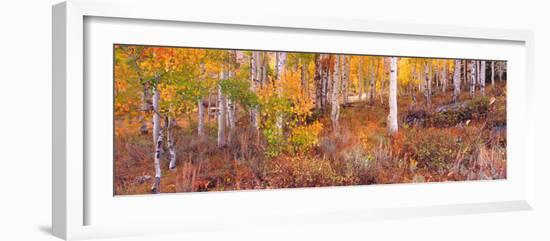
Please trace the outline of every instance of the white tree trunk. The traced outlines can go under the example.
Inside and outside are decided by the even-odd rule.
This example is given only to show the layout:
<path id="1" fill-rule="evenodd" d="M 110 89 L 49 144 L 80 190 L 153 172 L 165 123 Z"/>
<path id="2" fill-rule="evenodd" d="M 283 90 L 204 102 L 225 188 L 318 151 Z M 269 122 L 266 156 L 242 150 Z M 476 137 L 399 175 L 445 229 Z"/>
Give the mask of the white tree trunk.
<path id="1" fill-rule="evenodd" d="M 486 61 L 481 61 L 480 66 L 480 91 L 483 96 L 485 96 L 485 90 L 486 72 Z"/>
<path id="2" fill-rule="evenodd" d="M 236 110 L 236 106 L 233 100 L 227 98 L 226 102 L 227 104 L 227 113 L 229 130 L 228 135 L 228 143 L 230 143 L 233 137 L 233 134 L 235 130 L 236 124 L 236 115 L 235 117 Z"/>
<path id="3" fill-rule="evenodd" d="M 221 82 L 218 85 L 218 96 L 217 105 L 218 109 L 217 113 L 218 125 L 218 134 L 217 141 L 218 147 L 222 147 L 226 146 L 226 138 L 225 134 L 226 122 L 226 109 L 227 105 L 225 96 L 223 94 L 221 86 Z M 223 70 L 220 74 L 220 81 L 222 81 L 226 79 L 226 74 Z"/>
<path id="4" fill-rule="evenodd" d="M 498 63 L 497 61 L 497 73 L 499 78 L 497 79 L 500 81 L 504 80 L 503 79 L 504 69 L 503 62 L 499 61 Z"/>
<path id="5" fill-rule="evenodd" d="M 200 137 L 204 137 L 204 109 L 203 102 L 202 98 L 201 98 L 197 100 L 198 112 L 198 136 Z"/>
<path id="6" fill-rule="evenodd" d="M 462 60 L 461 63 L 462 68 L 461 71 L 462 77 L 461 81 L 463 81 L 465 87 L 467 87 L 468 83 L 468 77 L 467 73 L 468 69 L 468 61 L 466 60 Z"/>
<path id="7" fill-rule="evenodd" d="M 425 83 L 424 92 L 427 104 L 430 105 L 431 103 L 431 77 L 429 65 L 428 63 L 425 63 L 425 73 L 424 71 Z"/>
<path id="8" fill-rule="evenodd" d="M 231 99 L 230 99 L 226 97 L 227 109 L 228 122 L 229 130 L 228 141 L 232 140 L 233 134 L 236 124 L 236 107 L 235 100 Z M 237 66 L 237 54 L 236 50 L 231 50 L 233 51 L 230 51 L 232 58 L 231 62 L 231 66 L 228 73 L 228 78 L 233 79 L 235 78 L 236 74 L 235 74 Z"/>
<path id="9" fill-rule="evenodd" d="M 199 138 L 204 136 L 204 112 L 203 97 L 199 98 L 197 102 L 198 112 L 198 125 L 197 129 Z M 201 61 L 200 68 L 200 76 L 199 78 L 201 82 L 205 82 L 206 69 L 205 64 Z"/>
<path id="10" fill-rule="evenodd" d="M 167 117 L 166 125 L 167 133 L 167 142 L 170 156 L 169 157 L 169 169 L 172 170 L 176 168 L 176 155 L 174 141 L 173 128 L 175 125 L 175 120 L 171 117 Z"/>
<path id="11" fill-rule="evenodd" d="M 228 135 L 228 142 L 226 143 L 231 143 L 235 129 L 236 125 L 236 116 L 235 118 L 236 107 L 233 100 L 226 98 L 227 108 L 227 124 L 229 128 Z"/>
<path id="12" fill-rule="evenodd" d="M 442 77 L 442 84 L 443 92 L 446 92 L 447 90 L 448 74 L 448 63 L 445 59 L 444 62 Z"/>
<path id="13" fill-rule="evenodd" d="M 475 61 L 472 61 L 470 64 L 470 97 L 472 97 L 473 98 L 475 94 L 476 78 L 476 66 Z"/>
<path id="14" fill-rule="evenodd" d="M 228 135 L 228 143 L 230 143 L 233 137 L 236 125 L 236 108 L 235 101 L 226 97 L 226 101 L 227 107 L 226 111 L 227 113 L 227 119 L 229 128 Z M 232 71 L 229 71 L 229 78 L 234 78 L 235 76 L 234 70 L 230 70 Z"/>
<path id="15" fill-rule="evenodd" d="M 318 64 L 319 70 L 319 81 L 320 87 L 319 85 L 320 90 L 319 91 L 320 108 L 324 113 L 326 106 L 326 102 L 327 98 L 326 93 L 327 95 L 326 74 L 325 67 L 324 60 L 325 62 L 324 54 L 320 54 L 318 60 L 319 66 Z"/>
<path id="16" fill-rule="evenodd" d="M 159 193 L 160 185 L 161 173 L 160 162 L 160 158 L 162 150 L 162 143 L 163 135 L 161 129 L 161 125 L 159 109 L 159 99 L 160 97 L 156 86 L 154 86 L 152 92 L 153 90 L 152 104 L 153 112 L 153 140 L 155 144 L 154 166 L 155 168 L 155 179 L 151 189 L 151 193 Z"/>
<path id="17" fill-rule="evenodd" d="M 420 68 L 418 70 L 418 79 L 421 81 L 418 81 L 418 86 L 419 92 L 420 90 L 422 94 L 425 95 L 426 92 L 425 87 L 425 81 L 426 83 L 425 76 L 425 71 L 422 70 L 422 64 L 420 64 Z"/>
<path id="18" fill-rule="evenodd" d="M 476 61 L 476 69 L 477 67 L 476 72 L 477 84 L 480 85 L 481 80 L 480 75 L 481 71 L 480 70 L 480 61 L 478 61 L 480 60 Z"/>
<path id="19" fill-rule="evenodd" d="M 330 71 L 330 65 L 332 57 L 332 56 L 327 54 L 326 57 L 326 65 L 324 66 L 325 68 L 325 76 L 326 80 L 325 81 L 326 89 L 326 93 L 325 97 L 326 97 L 325 105 L 328 107 L 332 102 L 332 96 L 333 80 L 334 82 L 332 75 Z"/>
<path id="20" fill-rule="evenodd" d="M 358 68 L 358 87 L 359 101 L 362 101 L 363 97 L 363 82 L 364 84 L 363 77 L 363 61 L 364 61 L 362 56 L 359 56 L 359 60 L 357 70 Z"/>
<path id="21" fill-rule="evenodd" d="M 152 89 L 153 94 L 152 97 L 152 108 L 151 106 L 153 113 L 153 140 L 155 144 L 156 142 L 160 132 L 160 125 L 161 125 L 160 121 L 159 104 L 159 100 L 160 96 L 156 87 L 155 85 Z"/>
<path id="22" fill-rule="evenodd" d="M 340 83 L 340 60 L 341 56 L 340 55 L 336 55 L 335 57 L 335 61 L 333 75 L 333 79 L 331 103 L 331 118 L 334 130 L 337 130 L 338 126 L 339 111 L 340 107 L 339 101 Z"/>
<path id="23" fill-rule="evenodd" d="M 460 96 L 461 87 L 460 86 L 461 82 L 460 78 L 461 74 L 461 60 L 455 60 L 455 66 L 453 80 L 454 89 L 453 94 L 453 101 L 456 102 L 459 100 Z"/>
<path id="24" fill-rule="evenodd" d="M 282 96 L 283 88 L 282 84 L 284 71 L 284 67 L 286 59 L 286 53 L 284 52 L 277 52 L 276 55 L 276 59 L 277 59 L 276 63 L 277 79 L 277 94 L 280 99 Z M 279 129 L 282 129 L 283 125 L 283 118 L 282 113 L 278 113 L 277 116 L 276 124 Z"/>
<path id="25" fill-rule="evenodd" d="M 388 118 L 388 129 L 389 135 L 394 136 L 398 133 L 398 129 L 397 116 L 398 113 L 397 106 L 397 57 L 390 57 L 390 72 L 389 95 L 389 109 L 390 107 Z"/>
<path id="26" fill-rule="evenodd" d="M 207 102 L 208 100 L 207 105 L 207 111 L 206 115 L 208 120 L 210 120 L 211 116 L 212 108 L 212 90 L 209 90 L 208 93 Z"/>
<path id="27" fill-rule="evenodd" d="M 348 97 L 349 77 L 350 66 L 349 63 L 350 60 L 348 56 L 343 55 L 341 58 L 342 64 L 341 62 L 342 68 L 342 87 L 343 103 L 346 104 L 349 102 Z"/>
<path id="28" fill-rule="evenodd" d="M 261 69 L 263 69 L 263 66 L 260 59 L 260 54 L 257 50 L 252 52 L 250 67 L 251 71 L 251 83 L 250 90 L 254 93 L 256 93 L 256 91 L 259 85 L 261 85 L 261 80 L 259 79 L 263 76 L 262 75 Z M 254 106 L 253 108 L 252 106 L 250 113 L 251 117 L 251 123 L 254 128 L 254 129 L 258 130 L 259 128 L 259 118 L 258 107 Z"/>

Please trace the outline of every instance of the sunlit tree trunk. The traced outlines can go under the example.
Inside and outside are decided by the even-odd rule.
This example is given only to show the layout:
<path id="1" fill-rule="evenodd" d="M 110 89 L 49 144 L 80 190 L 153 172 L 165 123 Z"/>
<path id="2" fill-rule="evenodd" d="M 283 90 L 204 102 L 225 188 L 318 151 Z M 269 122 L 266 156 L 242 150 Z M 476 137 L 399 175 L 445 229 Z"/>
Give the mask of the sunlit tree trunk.
<path id="1" fill-rule="evenodd" d="M 198 128 L 197 126 L 198 131 L 198 135 L 199 137 L 203 137 L 204 135 L 204 107 L 202 98 L 200 98 L 197 100 L 198 114 Z"/>
<path id="2" fill-rule="evenodd" d="M 358 89 L 359 101 L 362 101 L 363 97 L 363 61 L 364 61 L 362 56 L 359 57 L 358 68 L 357 66 L 358 72 Z"/>
<path id="3" fill-rule="evenodd" d="M 425 69 L 424 74 L 425 82 L 424 93 L 427 104 L 430 105 L 431 103 L 431 78 L 429 64 L 427 63 L 425 63 Z"/>
<path id="4" fill-rule="evenodd" d="M 462 60 L 462 76 L 463 74 L 461 81 L 465 82 L 464 83 L 464 87 L 467 88 L 468 84 L 469 84 L 468 81 L 469 78 L 467 74 L 468 70 L 468 61 L 466 60 Z"/>
<path id="5" fill-rule="evenodd" d="M 445 59 L 444 62 L 442 77 L 442 84 L 443 92 L 445 92 L 447 91 L 448 75 L 448 63 Z"/>
<path id="6" fill-rule="evenodd" d="M 426 95 L 426 80 L 425 76 L 426 76 L 424 63 L 423 63 L 419 61 L 418 66 L 418 80 L 419 78 L 418 85 L 418 89 L 424 97 L 425 99 Z"/>
<path id="7" fill-rule="evenodd" d="M 486 71 L 486 63 L 485 61 L 481 61 L 480 64 L 480 91 L 483 96 L 485 95 L 485 91 Z"/>
<path id="8" fill-rule="evenodd" d="M 389 135 L 394 136 L 398 133 L 397 113 L 398 115 L 397 105 L 397 57 L 390 57 L 390 72 L 389 93 L 389 97 L 388 101 L 390 110 L 389 109 L 388 122 L 388 129 Z"/>
<path id="9" fill-rule="evenodd" d="M 343 55 L 342 57 L 341 55 L 342 75 L 342 86 L 343 103 L 346 104 L 349 102 L 348 99 L 349 76 L 350 67 L 349 62 L 350 60 L 348 56 Z"/>
<path id="10" fill-rule="evenodd" d="M 340 55 L 336 55 L 335 58 L 333 76 L 333 84 L 331 101 L 331 119 L 333 126 L 335 130 L 338 128 L 339 108 L 340 109 L 339 101 L 340 83 Z"/>
<path id="11" fill-rule="evenodd" d="M 283 82 L 284 67 L 286 60 L 286 53 L 284 52 L 277 52 L 276 55 L 276 61 L 277 81 L 277 94 L 280 99 L 282 96 L 283 91 L 282 80 Z M 281 112 L 277 116 L 276 124 L 279 129 L 282 129 L 283 125 L 283 117 Z"/>
<path id="12" fill-rule="evenodd" d="M 327 103 L 328 99 L 329 99 L 328 95 L 329 89 L 329 65 L 328 56 L 325 54 L 321 54 L 321 80 L 322 84 L 321 95 L 322 93 L 321 99 L 322 103 L 321 105 L 324 113 L 325 109 L 326 111 Z"/>
<path id="13" fill-rule="evenodd" d="M 166 117 L 166 121 L 167 137 L 167 141 L 169 153 L 169 169 L 173 170 L 174 169 L 176 168 L 176 154 L 174 142 L 173 128 L 175 124 L 175 120 L 173 117 L 167 116 Z"/>
<path id="14" fill-rule="evenodd" d="M 496 63 L 498 78 L 499 76 L 498 81 L 503 81 L 504 69 L 504 62 L 499 61 L 499 62 Z"/>
<path id="15" fill-rule="evenodd" d="M 428 89 L 429 102 L 431 105 L 431 98 L 433 94 L 432 86 L 433 82 L 433 64 L 429 64 L 428 74 L 427 91 Z"/>
<path id="16" fill-rule="evenodd" d="M 332 97 L 333 79 L 333 75 L 330 71 L 331 69 L 330 67 L 332 58 L 334 58 L 334 56 L 330 55 L 325 55 L 326 59 L 325 69 L 326 85 L 326 95 L 325 106 L 328 107 L 332 102 Z"/>
<path id="17" fill-rule="evenodd" d="M 160 157 L 162 150 L 162 143 L 163 135 L 161 129 L 161 120 L 159 110 L 160 112 L 159 105 L 159 100 L 160 96 L 156 85 L 152 88 L 153 94 L 152 100 L 153 116 L 153 140 L 155 144 L 154 166 L 155 168 L 155 179 L 152 187 L 151 188 L 151 193 L 159 193 L 160 185 L 161 174 L 160 161 Z"/>
<path id="18" fill-rule="evenodd" d="M 261 82 L 260 77 L 262 76 L 261 69 L 263 69 L 263 66 L 261 62 L 260 53 L 256 51 L 252 52 L 250 68 L 251 70 L 251 84 L 250 88 L 253 93 L 256 93 L 257 88 L 261 85 Z M 252 107 L 250 112 L 251 118 L 251 123 L 254 128 L 254 129 L 258 130 L 259 128 L 259 115 L 258 108 L 259 107 L 256 106 Z"/>
<path id="19" fill-rule="evenodd" d="M 479 60 L 475 62 L 476 64 L 476 76 L 477 84 L 480 85 L 481 79 L 480 72 L 481 74 L 480 62 Z"/>
<path id="20" fill-rule="evenodd" d="M 228 135 L 228 143 L 230 143 L 233 137 L 236 125 L 236 115 L 235 117 L 236 109 L 236 105 L 235 105 L 233 100 L 226 97 L 227 111 L 227 124 L 229 128 Z"/>
<path id="21" fill-rule="evenodd" d="M 226 97 L 227 110 L 226 108 L 227 116 L 227 121 L 228 121 L 227 125 L 229 126 L 228 137 L 228 144 L 232 141 L 235 130 L 236 124 L 236 109 L 237 107 L 234 99 L 228 98 Z M 237 58 L 237 51 L 232 49 L 229 53 L 231 57 L 229 70 L 228 73 L 228 78 L 233 79 L 236 77 L 236 72 L 238 67 Z"/>
<path id="22" fill-rule="evenodd" d="M 206 115 L 207 115 L 208 120 L 212 119 L 211 118 L 212 104 L 213 100 L 212 102 L 212 90 L 209 90 L 208 93 L 208 101 L 207 105 L 208 107 Z"/>
<path id="23" fill-rule="evenodd" d="M 454 89 L 453 94 L 453 101 L 456 102 L 459 100 L 460 96 L 461 87 L 460 86 L 461 82 L 460 78 L 461 74 L 461 60 L 455 60 L 455 66 L 453 80 Z"/>
<path id="24" fill-rule="evenodd" d="M 198 123 L 197 128 L 199 138 L 204 136 L 204 112 L 203 97 L 199 98 L 197 102 L 198 114 Z M 202 62 L 200 65 L 200 76 L 199 78 L 201 82 L 204 82 L 205 74 L 206 71 L 204 62 L 203 64 Z"/>
<path id="25" fill-rule="evenodd" d="M 264 67 L 262 59 L 263 53 L 258 51 L 252 51 L 252 54 L 250 60 L 250 64 L 251 76 L 250 74 L 251 80 L 251 85 L 255 85 L 254 88 L 256 89 L 264 85 L 263 76 L 262 74 Z"/>
<path id="26" fill-rule="evenodd" d="M 226 138 L 225 134 L 226 122 L 226 109 L 227 105 L 225 96 L 223 94 L 222 90 L 221 83 L 218 84 L 217 105 L 218 109 L 217 113 L 218 125 L 218 130 L 217 143 L 218 147 L 222 147 L 226 146 Z M 226 79 L 227 78 L 226 74 L 223 70 L 220 74 L 220 81 L 222 81 Z"/>
<path id="27" fill-rule="evenodd" d="M 473 98 L 475 94 L 476 78 L 476 66 L 475 61 L 472 61 L 470 64 L 470 97 L 472 97 Z"/>

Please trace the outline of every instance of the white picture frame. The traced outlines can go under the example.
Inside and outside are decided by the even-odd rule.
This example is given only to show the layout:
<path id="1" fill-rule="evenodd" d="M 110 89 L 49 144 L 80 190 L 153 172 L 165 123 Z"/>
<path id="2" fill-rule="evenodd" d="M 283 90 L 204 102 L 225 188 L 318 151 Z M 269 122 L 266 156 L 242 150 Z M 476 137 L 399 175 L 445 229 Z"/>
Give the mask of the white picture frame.
<path id="1" fill-rule="evenodd" d="M 53 171 L 52 218 L 53 234 L 64 239 L 77 239 L 131 235 L 199 231 L 246 226 L 291 225 L 297 223 L 326 223 L 350 220 L 368 220 L 401 217 L 411 217 L 522 210 L 533 209 L 535 164 L 534 147 L 533 113 L 531 109 L 533 61 L 533 33 L 528 31 L 488 29 L 342 19 L 302 18 L 298 16 L 270 15 L 215 15 L 199 9 L 190 9 L 182 1 L 131 1 L 131 7 L 127 7 L 128 1 L 102 1 L 71 0 L 53 6 L 53 151 Z M 86 98 L 88 89 L 102 87 L 85 84 L 86 68 L 96 66 L 87 62 L 86 38 L 87 34 L 103 33 L 99 27 L 92 30 L 86 29 L 86 21 L 91 19 L 110 19 L 116 21 L 138 23 L 155 22 L 147 27 L 152 31 L 164 24 L 179 25 L 205 24 L 209 26 L 221 26 L 225 29 L 253 28 L 252 34 L 257 31 L 284 33 L 285 31 L 312 32 L 328 35 L 365 34 L 388 36 L 392 38 L 419 38 L 428 41 L 441 41 L 454 40 L 448 46 L 464 44 L 474 41 L 489 49 L 498 42 L 510 47 L 510 56 L 515 56 L 510 71 L 517 78 L 510 81 L 510 98 L 508 117 L 514 120 L 507 135 L 510 141 L 509 148 L 513 148 L 510 161 L 514 163 L 512 172 L 519 173 L 501 182 L 442 183 L 415 185 L 378 185 L 370 187 L 348 187 L 267 191 L 231 192 L 201 194 L 149 195 L 126 198 L 117 198 L 110 196 L 97 197 L 87 178 L 96 175 L 108 176 L 111 170 L 89 163 L 90 145 L 85 141 L 90 131 L 86 129 L 90 121 L 90 106 Z M 447 200 L 425 201 L 413 198 L 409 201 L 384 202 L 384 198 L 398 197 L 406 193 L 434 197 L 450 190 L 468 195 L 460 200 L 449 194 Z M 195 205 L 192 209 L 214 205 L 221 202 L 231 206 L 233 210 L 215 209 L 218 214 L 194 212 L 184 204 Z M 379 196 L 378 200 L 371 200 L 373 208 L 361 208 L 358 200 L 343 204 L 343 200 L 355 199 L 366 194 Z M 157 203 L 163 207 L 143 214 L 130 214 L 132 209 Z M 266 207 L 243 205 L 244 200 L 259 202 L 278 199 L 279 204 Z M 135 39 L 127 35 L 126 41 L 159 44 L 157 39 Z M 482 57 L 491 51 L 474 51 L 467 56 L 453 56 L 458 57 Z M 342 197 L 330 200 L 334 205 L 322 201 L 313 205 L 310 200 L 322 200 L 327 197 Z M 327 51 L 354 52 L 360 49 L 333 49 L 327 44 Z M 401 54 L 386 48 L 385 54 Z M 295 203 L 285 202 L 281 197 L 294 199 Z M 90 223 L 90 215 L 100 217 Z M 495 195 L 484 193 L 488 190 L 495 190 Z M 162 215 L 162 219 L 155 219 L 154 215 Z M 105 42 L 115 41 L 106 37 Z M 90 202 L 98 204 L 90 208 Z M 96 174 L 89 174 L 91 168 Z M 110 24 L 110 20 L 101 22 Z M 258 48 L 269 48 L 265 45 Z"/>

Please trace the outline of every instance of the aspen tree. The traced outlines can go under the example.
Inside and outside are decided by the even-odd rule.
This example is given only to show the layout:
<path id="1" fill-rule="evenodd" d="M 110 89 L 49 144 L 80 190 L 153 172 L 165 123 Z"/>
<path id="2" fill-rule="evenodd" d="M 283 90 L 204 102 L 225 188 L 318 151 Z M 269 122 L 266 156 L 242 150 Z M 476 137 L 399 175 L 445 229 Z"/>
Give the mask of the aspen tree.
<path id="1" fill-rule="evenodd" d="M 284 52 L 277 52 L 276 55 L 276 71 L 277 75 L 276 79 L 277 95 L 280 99 L 282 96 L 283 91 L 282 80 L 283 82 L 284 67 L 286 60 L 286 53 Z M 281 113 L 280 112 L 277 116 L 276 124 L 279 129 L 282 129 L 283 125 L 283 117 Z"/>
<path id="2" fill-rule="evenodd" d="M 480 91 L 483 96 L 485 95 L 485 91 L 486 71 L 486 63 L 485 61 L 481 61 L 480 64 L 480 74 L 479 72 L 480 78 Z"/>
<path id="3" fill-rule="evenodd" d="M 199 138 L 204 136 L 204 111 L 203 98 L 201 97 L 197 99 L 198 117 L 198 123 L 197 128 Z M 205 78 L 206 70 L 204 62 L 200 62 L 200 72 L 199 81 L 204 82 Z"/>
<path id="4" fill-rule="evenodd" d="M 455 103 L 459 100 L 460 96 L 461 87 L 460 86 L 461 82 L 460 78 L 461 74 L 461 60 L 455 60 L 455 66 L 453 80 L 454 91 L 453 92 L 453 100 Z"/>
<path id="5" fill-rule="evenodd" d="M 470 97 L 472 97 L 473 98 L 475 94 L 476 78 L 476 66 L 475 61 L 471 61 L 470 66 Z"/>
<path id="6" fill-rule="evenodd" d="M 349 102 L 348 97 L 349 80 L 350 64 L 349 65 L 350 60 L 349 56 L 343 55 L 342 57 L 341 55 L 342 67 L 342 86 L 343 103 L 346 104 Z"/>
<path id="7" fill-rule="evenodd" d="M 425 82 L 425 86 L 423 87 L 424 91 L 424 93 L 426 100 L 426 102 L 429 106 L 431 103 L 431 81 L 430 68 L 428 62 L 427 62 L 424 64 L 425 68 L 424 74 Z"/>
<path id="8" fill-rule="evenodd" d="M 357 81 L 358 85 L 358 89 L 359 101 L 362 101 L 363 97 L 363 88 L 364 84 L 363 75 L 363 60 L 364 62 L 363 56 L 359 56 L 358 67 L 357 66 L 358 72 L 358 79 Z"/>
<path id="9" fill-rule="evenodd" d="M 333 126 L 335 130 L 338 128 L 338 122 L 340 105 L 339 103 L 340 81 L 341 80 L 340 73 L 340 64 L 341 56 L 336 54 L 335 59 L 333 75 L 333 83 L 331 103 L 331 119 Z"/>
<path id="10" fill-rule="evenodd" d="M 321 77 L 321 107 L 324 113 L 327 107 L 327 102 L 329 98 L 328 94 L 329 84 L 329 70 L 330 66 L 329 61 L 330 60 L 326 54 L 322 54 L 320 55 Z"/>
<path id="11" fill-rule="evenodd" d="M 448 73 L 448 64 L 447 60 L 444 60 L 444 62 L 442 74 L 442 84 L 443 92 L 445 92 L 447 91 Z"/>
<path id="12" fill-rule="evenodd" d="M 389 135 L 394 136 L 398 133 L 398 129 L 397 116 L 398 112 L 397 107 L 397 63 L 397 57 L 390 57 L 390 73 L 389 94 L 389 98 L 388 100 L 390 108 L 388 118 L 388 129 Z"/>
<path id="13" fill-rule="evenodd" d="M 256 91 L 261 84 L 261 82 L 260 78 L 262 75 L 261 69 L 263 69 L 263 65 L 261 61 L 260 54 L 258 51 L 253 51 L 251 57 L 250 68 L 251 72 L 250 77 L 251 77 L 251 81 L 250 90 L 254 93 L 256 93 Z M 254 129 L 258 130 L 259 128 L 259 115 L 258 108 L 259 107 L 256 106 L 252 107 L 250 112 L 251 118 L 251 123 L 254 128 Z"/>
<path id="14" fill-rule="evenodd" d="M 226 146 L 225 127 L 226 129 L 226 109 L 227 105 L 225 96 L 223 94 L 221 83 L 221 81 L 223 81 L 227 79 L 227 74 L 223 69 L 220 75 L 220 79 L 218 84 L 217 103 L 218 110 L 217 113 L 218 130 L 217 143 L 218 147 L 222 147 Z"/>
<path id="15" fill-rule="evenodd" d="M 155 179 L 152 187 L 151 188 L 151 193 L 159 193 L 160 189 L 159 184 L 160 186 L 161 172 L 160 161 L 160 157 L 162 150 L 163 132 L 162 134 L 160 119 L 161 121 L 159 110 L 160 112 L 159 105 L 159 100 L 160 96 L 156 84 L 154 84 L 152 89 L 153 93 L 152 99 L 153 117 L 153 140 L 155 144 L 154 166 L 155 168 Z"/>
<path id="16" fill-rule="evenodd" d="M 166 119 L 165 123 L 167 134 L 167 141 L 169 153 L 169 169 L 173 171 L 176 167 L 176 153 L 175 149 L 174 142 L 173 128 L 175 124 L 175 122 L 174 118 L 168 115 L 166 115 Z"/>

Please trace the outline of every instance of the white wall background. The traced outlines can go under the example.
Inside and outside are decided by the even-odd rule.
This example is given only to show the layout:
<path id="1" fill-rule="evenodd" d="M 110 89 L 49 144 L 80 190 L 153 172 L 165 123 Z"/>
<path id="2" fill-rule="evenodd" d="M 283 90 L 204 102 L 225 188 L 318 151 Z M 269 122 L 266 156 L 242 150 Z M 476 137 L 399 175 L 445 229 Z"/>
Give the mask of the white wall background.
<path id="1" fill-rule="evenodd" d="M 125 238 L 116 240 L 236 240 L 364 240 L 368 239 L 387 240 L 550 240 L 550 189 L 544 184 L 549 184 L 550 158 L 546 158 L 546 137 L 550 135 L 550 107 L 544 91 L 550 88 L 550 82 L 546 73 L 550 63 L 550 8 L 545 1 L 528 0 L 518 1 L 488 0 L 484 1 L 472 0 L 445 1 L 431 0 L 354 1 L 348 0 L 318 1 L 310 2 L 293 0 L 263 1 L 217 1 L 196 0 L 190 3 L 190 7 L 210 7 L 213 14 L 244 14 L 248 11 L 283 12 L 291 15 L 365 19 L 374 20 L 501 28 L 535 30 L 535 78 L 537 106 L 537 179 L 535 211 L 526 212 L 455 216 L 326 225 L 303 225 L 293 228 L 262 230 L 225 230 L 215 233 L 203 233 L 188 235 L 157 237 Z M 0 240 L 57 240 L 50 234 L 51 222 L 51 29 L 51 5 L 59 2 L 55 0 L 13 0 L 3 2 L 0 11 L 0 180 Z"/>

